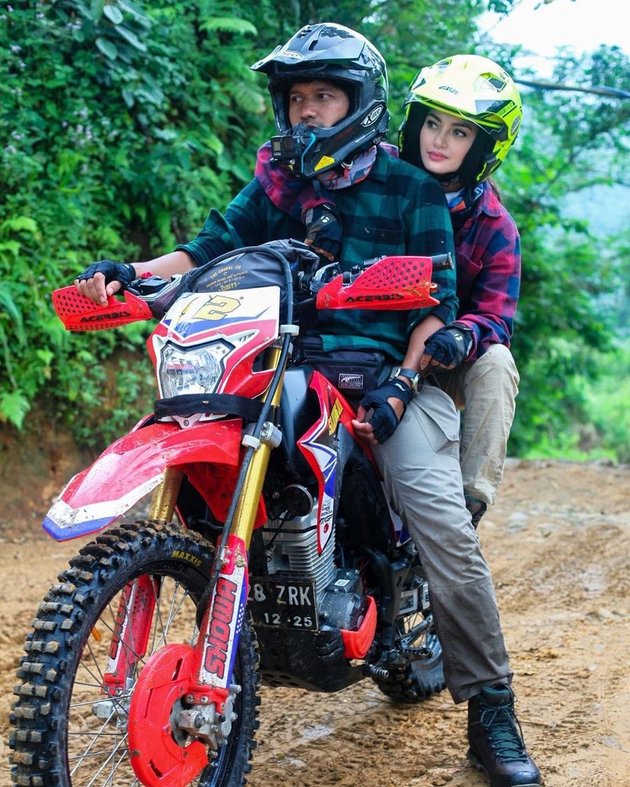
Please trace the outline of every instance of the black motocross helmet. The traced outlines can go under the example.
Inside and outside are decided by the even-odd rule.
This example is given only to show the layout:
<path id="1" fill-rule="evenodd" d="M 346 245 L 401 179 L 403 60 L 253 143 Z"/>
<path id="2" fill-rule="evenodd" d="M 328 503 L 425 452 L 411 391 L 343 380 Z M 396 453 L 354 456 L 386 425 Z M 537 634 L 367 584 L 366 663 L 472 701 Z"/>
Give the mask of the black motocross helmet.
<path id="1" fill-rule="evenodd" d="M 276 125 L 280 135 L 271 139 L 274 158 L 288 163 L 295 173 L 305 178 L 311 178 L 352 159 L 356 154 L 381 140 L 387 131 L 389 116 L 387 109 L 388 83 L 385 61 L 377 49 L 361 34 L 336 23 L 320 23 L 303 27 L 283 45 L 277 47 L 268 55 L 251 66 L 252 70 L 267 73 Z M 350 107 L 347 116 L 330 128 L 314 128 L 299 124 L 292 128 L 289 119 L 288 96 L 291 85 L 296 82 L 322 80 L 339 85 L 349 95 Z"/>

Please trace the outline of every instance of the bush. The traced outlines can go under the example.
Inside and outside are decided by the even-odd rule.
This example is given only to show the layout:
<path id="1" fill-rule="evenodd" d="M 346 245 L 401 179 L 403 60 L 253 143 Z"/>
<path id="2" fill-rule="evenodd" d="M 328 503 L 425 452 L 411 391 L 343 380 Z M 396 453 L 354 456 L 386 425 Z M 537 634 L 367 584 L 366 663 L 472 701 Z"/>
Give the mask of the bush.
<path id="1" fill-rule="evenodd" d="M 135 364 L 117 365 L 121 351 L 140 351 L 147 330 L 132 327 L 109 334 L 67 335 L 51 311 L 50 292 L 70 282 L 92 259 L 147 259 L 172 248 L 175 242 L 189 237 L 201 224 L 210 205 L 222 206 L 250 175 L 251 148 L 239 143 L 255 138 L 264 100 L 244 49 L 255 29 L 249 21 L 209 15 L 203 3 L 162 2 L 141 4 L 123 0 L 107 3 L 84 0 L 58 0 L 54 3 L 17 1 L 0 11 L 0 47 L 7 55 L 0 63 L 0 420 L 19 428 L 39 395 L 52 399 L 84 443 L 107 439 L 104 432 L 85 409 L 102 410 L 103 361 L 112 358 L 108 373 L 133 390 L 144 386 L 146 359 L 138 371 Z"/>

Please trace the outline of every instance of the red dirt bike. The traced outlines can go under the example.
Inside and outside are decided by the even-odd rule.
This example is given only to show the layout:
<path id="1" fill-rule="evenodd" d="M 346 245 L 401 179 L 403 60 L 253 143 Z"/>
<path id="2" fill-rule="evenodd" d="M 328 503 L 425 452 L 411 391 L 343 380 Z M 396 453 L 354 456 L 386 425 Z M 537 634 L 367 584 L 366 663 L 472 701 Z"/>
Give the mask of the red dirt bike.
<path id="1" fill-rule="evenodd" d="M 12 777 L 15 785 L 61 787 L 97 785 L 165 787 L 242 785 L 249 771 L 257 721 L 259 683 L 332 693 L 367 677 L 394 701 L 419 702 L 444 688 L 441 647 L 433 627 L 427 584 L 416 548 L 387 501 L 371 452 L 355 438 L 350 394 L 367 369 L 355 361 L 337 368 L 334 385 L 308 358 L 298 358 L 297 310 L 303 325 L 317 309 L 381 308 L 410 310 L 434 303 L 433 267 L 452 264 L 449 257 L 386 257 L 342 275 L 336 265 L 314 272 L 314 256 L 303 244 L 282 241 L 233 252 L 169 282 L 153 277 L 136 281 L 123 295 L 100 307 L 69 286 L 53 293 L 55 309 L 69 330 L 97 330 L 162 316 L 146 343 L 156 371 L 160 396 L 154 411 L 69 482 L 44 519 L 44 529 L 58 541 L 106 531 L 81 548 L 41 603 L 25 645 L 11 719 Z M 143 518 L 121 522 L 151 494 Z M 311 295 L 294 307 L 294 289 Z"/>

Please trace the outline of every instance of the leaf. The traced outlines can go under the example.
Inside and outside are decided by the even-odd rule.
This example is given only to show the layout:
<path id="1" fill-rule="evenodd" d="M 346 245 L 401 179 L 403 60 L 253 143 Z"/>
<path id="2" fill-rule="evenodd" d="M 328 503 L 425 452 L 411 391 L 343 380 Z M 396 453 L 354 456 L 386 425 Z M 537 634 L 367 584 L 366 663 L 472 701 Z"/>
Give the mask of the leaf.
<path id="1" fill-rule="evenodd" d="M 116 6 L 112 4 L 106 4 L 103 9 L 103 13 L 106 18 L 115 25 L 119 25 L 123 20 L 123 15 L 120 9 Z"/>
<path id="2" fill-rule="evenodd" d="M 118 6 L 124 11 L 131 15 L 135 20 L 135 22 L 146 29 L 150 28 L 152 24 L 151 20 L 136 6 L 124 0 L 118 0 Z"/>
<path id="3" fill-rule="evenodd" d="M 153 133 L 156 138 L 165 141 L 169 142 L 175 140 L 178 135 L 176 130 L 172 129 L 165 129 L 155 128 Z"/>
<path id="4" fill-rule="evenodd" d="M 207 32 L 216 31 L 227 32 L 244 35 L 257 35 L 257 30 L 255 26 L 246 20 L 232 17 L 211 17 L 201 22 L 200 27 Z"/>
<path id="5" fill-rule="evenodd" d="M 22 313 L 14 300 L 9 285 L 3 283 L 0 287 L 0 306 L 14 319 L 15 334 L 20 345 L 26 344 L 26 336 L 24 332 Z"/>
<path id="6" fill-rule="evenodd" d="M 0 421 L 13 423 L 19 429 L 21 429 L 24 419 L 30 408 L 30 405 L 26 397 L 19 391 L 7 392 L 0 395 Z"/>
<path id="7" fill-rule="evenodd" d="M 9 252 L 13 257 L 17 258 L 19 254 L 21 248 L 21 244 L 17 241 L 12 241 L 11 240 L 0 243 L 0 259 L 3 255 L 1 254 L 4 252 Z"/>
<path id="8" fill-rule="evenodd" d="M 144 100 L 156 106 L 160 106 L 164 101 L 164 94 L 158 89 L 152 89 L 148 87 L 141 87 L 137 89 L 135 94 L 139 99 Z"/>
<path id="9" fill-rule="evenodd" d="M 98 37 L 95 42 L 98 49 L 110 60 L 114 60 L 118 57 L 118 53 L 115 45 L 110 41 L 102 37 Z"/>
<path id="10" fill-rule="evenodd" d="M 120 25 L 115 28 L 116 32 L 130 44 L 137 49 L 142 52 L 147 52 L 147 47 L 134 33 L 124 26 Z"/>
<path id="11" fill-rule="evenodd" d="M 19 216 L 13 217 L 7 220 L 0 225 L 0 230 L 7 229 L 13 231 L 25 231 L 35 235 L 38 230 L 37 222 L 31 218 L 20 214 Z"/>
<path id="12" fill-rule="evenodd" d="M 222 155 L 225 147 L 223 143 L 217 136 L 213 134 L 209 134 L 202 139 L 203 143 L 218 156 Z"/>
<path id="13" fill-rule="evenodd" d="M 40 349 L 36 351 L 36 355 L 40 361 L 46 365 L 50 364 L 54 357 L 54 353 L 52 351 L 45 349 Z"/>
<path id="14" fill-rule="evenodd" d="M 122 91 L 122 96 L 124 101 L 128 108 L 132 108 L 135 103 L 135 98 L 131 90 L 125 88 Z"/>

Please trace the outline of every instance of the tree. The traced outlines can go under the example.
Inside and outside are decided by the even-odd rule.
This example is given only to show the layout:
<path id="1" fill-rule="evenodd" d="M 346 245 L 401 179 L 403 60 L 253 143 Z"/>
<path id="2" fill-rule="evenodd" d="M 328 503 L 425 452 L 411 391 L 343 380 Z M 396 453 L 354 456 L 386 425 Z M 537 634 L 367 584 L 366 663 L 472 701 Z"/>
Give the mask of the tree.
<path id="1" fill-rule="evenodd" d="M 45 407 L 50 417 L 65 419 L 82 441 L 101 445 L 134 417 L 134 399 L 149 397 L 145 366 L 134 364 L 146 332 L 134 326 L 116 333 L 80 338 L 64 333 L 50 308 L 49 292 L 70 279 L 93 258 L 145 259 L 194 234 L 210 207 L 223 208 L 237 189 L 251 177 L 254 149 L 272 134 L 273 124 L 264 81 L 248 66 L 306 23 L 332 19 L 364 32 L 383 52 L 389 65 L 392 120 L 390 141 L 396 141 L 405 89 L 419 68 L 446 54 L 470 50 L 496 58 L 518 79 L 533 78 L 514 67 L 517 50 L 476 41 L 475 20 L 488 8 L 508 13 L 512 0 L 341 0 L 316 4 L 311 0 L 267 0 L 243 5 L 227 0 L 52 0 L 14 0 L 0 10 L 0 420 L 20 429 L 31 406 Z M 564 197 L 597 184 L 628 183 L 628 101 L 611 95 L 523 87 L 526 119 L 517 145 L 496 177 L 523 236 L 524 280 L 514 345 L 523 380 L 511 450 L 524 454 L 543 439 L 558 443 L 566 434 L 572 418 L 586 419 L 589 403 L 584 384 L 602 371 L 601 355 L 616 344 L 623 310 L 609 308 L 624 281 L 621 260 L 629 238 L 600 243 L 585 222 L 567 218 L 563 212 Z M 588 59 L 561 58 L 553 79 L 558 85 L 628 90 L 628 57 L 616 48 L 600 48 Z"/>
<path id="2" fill-rule="evenodd" d="M 134 329 L 114 336 L 98 335 L 89 345 L 61 332 L 50 309 L 49 292 L 72 277 L 91 259 L 107 256 L 132 259 L 172 245 L 202 221 L 210 204 L 222 205 L 250 175 L 242 150 L 254 133 L 264 100 L 261 87 L 247 67 L 255 27 L 239 17 L 209 15 L 210 3 L 161 2 L 143 5 L 126 0 L 107 3 L 84 0 L 59 0 L 53 3 L 16 1 L 0 13 L 0 108 L 0 305 L 0 358 L 5 373 L 0 377 L 0 418 L 19 427 L 43 386 L 60 391 L 53 411 L 65 413 L 72 421 L 78 409 L 87 429 L 99 422 L 99 393 L 104 384 L 103 357 L 140 345 L 142 332 Z M 129 417 L 121 400 L 120 417 Z"/>
<path id="3" fill-rule="evenodd" d="M 572 219 L 564 210 L 567 195 L 580 194 L 588 202 L 590 189 L 598 185 L 628 184 L 628 156 L 627 135 L 630 103 L 622 94 L 630 95 L 630 74 L 628 59 L 617 47 L 601 48 L 588 57 L 578 61 L 572 56 L 559 59 L 552 82 L 556 89 L 524 88 L 525 121 L 516 149 L 500 172 L 500 183 L 505 187 L 506 199 L 520 229 L 523 243 L 523 285 L 513 349 L 522 373 L 521 391 L 511 443 L 512 452 L 522 455 L 536 446 L 563 445 L 565 449 L 579 442 L 579 424 L 589 420 L 585 381 L 594 380 L 604 371 L 601 356 L 611 351 L 623 330 L 623 314 L 605 305 L 625 286 L 623 255 L 619 253 L 622 238 L 601 238 L 597 232 L 597 206 L 591 206 L 592 221 Z M 589 87 L 596 88 L 594 93 L 586 93 Z"/>

